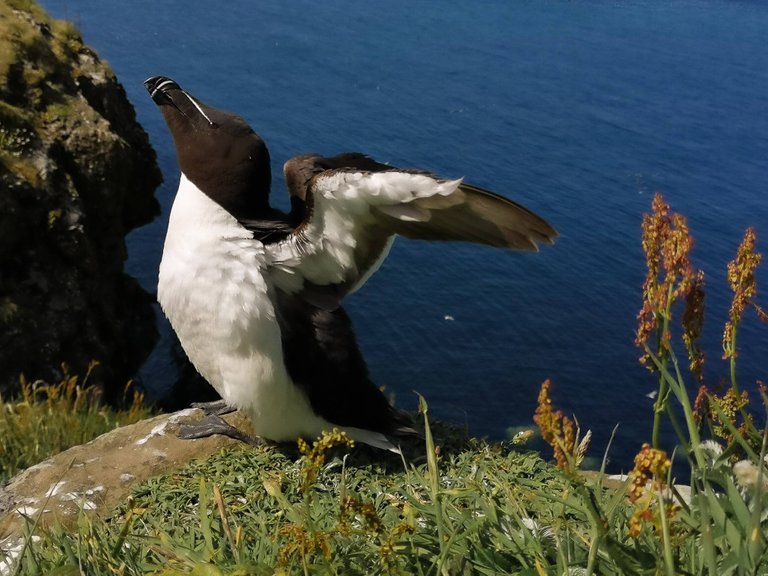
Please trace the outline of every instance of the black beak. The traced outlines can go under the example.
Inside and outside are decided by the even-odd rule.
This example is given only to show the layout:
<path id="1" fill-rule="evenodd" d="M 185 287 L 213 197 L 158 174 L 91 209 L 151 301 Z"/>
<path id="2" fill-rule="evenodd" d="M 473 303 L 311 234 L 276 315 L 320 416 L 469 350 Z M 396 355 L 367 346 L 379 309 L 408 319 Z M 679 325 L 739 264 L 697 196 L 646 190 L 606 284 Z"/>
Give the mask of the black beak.
<path id="1" fill-rule="evenodd" d="M 194 116 L 198 115 L 203 117 L 211 127 L 217 126 L 209 117 L 200 105 L 174 81 L 164 76 L 153 76 L 144 81 L 144 85 L 153 101 L 159 106 L 165 105 L 169 105 L 176 109 L 181 115 L 188 119 Z M 177 103 L 171 94 L 173 91 L 182 96 Z"/>
<path id="2" fill-rule="evenodd" d="M 165 103 L 174 103 L 167 93 L 171 89 L 181 90 L 180 86 L 175 81 L 163 76 L 153 76 L 144 81 L 145 87 L 149 93 L 151 98 L 158 104 Z"/>

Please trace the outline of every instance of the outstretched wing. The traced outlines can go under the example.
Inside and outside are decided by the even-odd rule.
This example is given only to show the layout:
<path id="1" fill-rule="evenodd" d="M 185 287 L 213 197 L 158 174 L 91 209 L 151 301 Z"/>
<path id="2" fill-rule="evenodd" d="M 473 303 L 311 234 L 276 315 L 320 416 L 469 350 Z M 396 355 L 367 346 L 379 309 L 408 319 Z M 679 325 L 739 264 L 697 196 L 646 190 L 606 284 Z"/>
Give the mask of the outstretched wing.
<path id="1" fill-rule="evenodd" d="M 289 293 L 301 293 L 312 304 L 325 309 L 334 309 L 343 297 L 360 287 L 380 265 L 396 235 L 418 239 L 449 241 L 465 241 L 518 250 L 537 250 L 540 243 L 552 243 L 557 233 L 548 223 L 525 207 L 492 192 L 455 180 L 443 180 L 429 173 L 395 169 L 360 154 L 345 154 L 335 157 L 301 156 L 288 161 L 284 168 L 294 210 L 303 213 L 303 219 L 286 238 L 266 246 L 271 262 L 271 274 L 277 287 Z"/>

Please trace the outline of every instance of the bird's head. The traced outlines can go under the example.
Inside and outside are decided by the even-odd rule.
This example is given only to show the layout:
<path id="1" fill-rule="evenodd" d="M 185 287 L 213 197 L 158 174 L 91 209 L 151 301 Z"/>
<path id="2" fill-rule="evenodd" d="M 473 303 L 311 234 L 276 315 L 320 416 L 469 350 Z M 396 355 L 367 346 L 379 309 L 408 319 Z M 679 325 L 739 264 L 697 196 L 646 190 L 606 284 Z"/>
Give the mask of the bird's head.
<path id="1" fill-rule="evenodd" d="M 146 80 L 144 84 L 152 99 L 160 109 L 173 137 L 180 169 L 187 178 L 231 213 L 247 217 L 267 206 L 271 180 L 269 153 L 263 141 L 242 118 L 234 114 L 208 106 L 185 91 L 175 81 L 163 76 L 155 76 Z"/>

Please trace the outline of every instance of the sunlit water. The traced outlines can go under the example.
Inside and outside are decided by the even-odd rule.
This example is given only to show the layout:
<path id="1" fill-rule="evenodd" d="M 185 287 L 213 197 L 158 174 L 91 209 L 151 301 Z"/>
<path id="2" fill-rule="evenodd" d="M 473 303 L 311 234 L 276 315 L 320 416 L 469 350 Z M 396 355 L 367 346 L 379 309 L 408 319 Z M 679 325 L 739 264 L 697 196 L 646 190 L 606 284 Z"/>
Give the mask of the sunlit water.
<path id="1" fill-rule="evenodd" d="M 415 389 L 426 396 L 434 415 L 467 425 L 473 434 L 502 438 L 508 427 L 529 424 L 539 385 L 547 376 L 554 381 L 556 402 L 594 431 L 596 454 L 604 447 L 615 423 L 620 425 L 612 454 L 615 467 L 624 467 L 650 429 L 652 378 L 638 365 L 633 336 L 644 270 L 638 228 L 654 191 L 662 190 L 674 208 L 686 214 L 696 239 L 695 260 L 708 273 L 706 342 L 710 383 L 724 375 L 720 338 L 729 298 L 724 272 L 747 225 L 757 226 L 763 251 L 768 245 L 768 4 L 761 2 L 690 1 L 580 2 L 501 0 L 486 2 L 248 2 L 43 0 L 53 15 L 76 21 L 87 40 L 115 69 L 155 147 L 167 182 L 158 190 L 164 216 L 130 236 L 129 271 L 153 292 L 166 221 L 178 177 L 172 144 L 160 115 L 144 91 L 141 82 L 150 75 L 167 74 L 205 102 L 242 114 L 270 145 L 276 176 L 284 160 L 299 152 L 364 151 L 390 164 L 426 168 L 452 178 L 457 176 L 512 197 L 546 217 L 562 234 L 557 244 L 537 254 L 513 254 L 472 246 L 399 242 L 375 279 L 346 303 L 373 374 L 407 409 L 416 406 Z M 741 331 L 741 378 L 747 388 L 766 374 L 767 328 L 750 319 Z M 159 318 L 165 339 L 142 372 L 144 384 L 159 395 L 174 381 L 167 325 Z M 284 204 L 285 186 L 275 177 L 274 201 Z M 768 294 L 768 276 L 763 268 L 758 278 Z"/>

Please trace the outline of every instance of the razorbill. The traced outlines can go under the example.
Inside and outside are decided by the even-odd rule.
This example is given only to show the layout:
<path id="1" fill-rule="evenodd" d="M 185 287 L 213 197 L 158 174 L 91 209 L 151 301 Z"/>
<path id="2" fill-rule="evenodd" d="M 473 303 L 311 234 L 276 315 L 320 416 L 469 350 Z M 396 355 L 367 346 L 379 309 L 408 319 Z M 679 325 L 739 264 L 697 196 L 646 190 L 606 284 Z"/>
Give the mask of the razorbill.
<path id="1" fill-rule="evenodd" d="M 167 77 L 156 76 L 144 81 L 150 96 L 159 107 L 172 134 L 181 171 L 180 183 L 171 211 L 159 273 L 158 299 L 191 362 L 230 408 L 246 411 L 258 436 L 275 442 L 315 436 L 336 426 L 355 440 L 392 450 L 392 438 L 413 433 L 408 418 L 391 407 L 383 394 L 371 381 L 355 339 L 349 318 L 340 305 L 344 297 L 359 288 L 379 267 L 397 235 L 415 239 L 468 241 L 504 248 L 536 251 L 538 243 L 552 243 L 558 233 L 543 219 L 517 203 L 459 180 L 446 180 L 427 172 L 394 168 L 356 152 L 327 157 L 311 154 L 291 158 L 283 168 L 292 207 L 287 215 L 269 205 L 271 181 L 270 158 L 264 142 L 241 117 L 207 106 Z M 224 431 L 219 426 L 204 426 L 200 434 Z"/>

